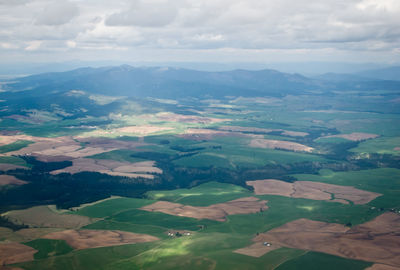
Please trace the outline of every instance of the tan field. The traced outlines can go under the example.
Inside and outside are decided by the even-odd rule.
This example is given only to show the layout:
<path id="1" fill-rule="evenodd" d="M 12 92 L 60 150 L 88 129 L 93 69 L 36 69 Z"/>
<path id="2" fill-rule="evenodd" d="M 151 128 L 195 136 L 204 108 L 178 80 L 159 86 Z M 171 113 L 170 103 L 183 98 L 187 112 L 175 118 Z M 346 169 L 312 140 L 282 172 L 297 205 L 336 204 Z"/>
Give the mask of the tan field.
<path id="1" fill-rule="evenodd" d="M 395 147 L 394 150 L 396 151 L 400 151 L 400 147 Z"/>
<path id="2" fill-rule="evenodd" d="M 109 136 L 113 137 L 114 136 L 124 135 L 145 136 L 163 131 L 166 131 L 173 130 L 173 128 L 169 127 L 154 126 L 148 125 L 144 125 L 140 126 L 129 126 L 104 130 L 96 130 L 85 133 L 79 136 L 79 138 L 96 137 Z"/>
<path id="3" fill-rule="evenodd" d="M 34 258 L 34 254 L 38 251 L 31 247 L 18 243 L 7 243 L 3 244 L 0 244 L 0 265 L 12 264 L 17 263 L 29 261 L 32 261 Z"/>
<path id="4" fill-rule="evenodd" d="M 317 200 L 323 200 L 333 202 L 338 202 L 348 204 L 348 200 L 352 201 L 355 204 L 365 204 L 373 200 L 377 197 L 383 195 L 378 193 L 362 190 L 349 186 L 344 186 L 328 184 L 318 182 L 304 181 L 298 181 L 291 183 L 273 179 L 268 179 L 264 180 L 247 181 L 246 184 L 253 187 L 256 195 L 277 195 L 295 198 L 303 198 Z M 333 201 L 331 194 L 335 195 Z"/>
<path id="5" fill-rule="evenodd" d="M 373 264 L 372 266 L 365 269 L 366 270 L 398 270 L 400 269 L 399 267 L 395 267 L 383 264 Z"/>
<path id="6" fill-rule="evenodd" d="M 257 242 L 247 247 L 235 250 L 234 252 L 237 253 L 249 256 L 256 257 L 260 257 L 269 252 L 276 249 L 280 248 L 282 247 L 276 244 L 269 246 L 263 244 L 263 242 Z"/>
<path id="7" fill-rule="evenodd" d="M 16 210 L 7 212 L 2 215 L 9 219 L 11 221 L 18 224 L 25 224 L 29 226 L 35 227 L 58 228 L 79 228 L 88 224 L 92 223 L 92 219 L 87 217 L 83 216 L 68 214 L 60 214 L 53 211 L 47 206 L 38 206 L 22 210 Z"/>
<path id="8" fill-rule="evenodd" d="M 27 169 L 29 168 L 17 165 L 4 163 L 5 164 L 0 164 L 0 171 L 5 171 L 19 169 Z"/>
<path id="9" fill-rule="evenodd" d="M 261 201 L 257 198 L 253 197 L 247 197 L 238 199 L 224 203 L 216 204 L 205 207 L 197 207 L 164 201 L 159 201 L 141 208 L 142 210 L 160 212 L 167 214 L 178 216 L 182 216 L 194 218 L 199 219 L 208 219 L 220 221 L 225 221 L 227 215 L 256 213 L 267 209 L 266 202 L 268 201 L 262 200 Z"/>
<path id="10" fill-rule="evenodd" d="M 320 138 L 342 138 L 353 141 L 359 141 L 371 139 L 379 137 L 380 136 L 376 134 L 362 133 L 351 133 L 349 134 L 341 134 L 328 136 L 322 137 Z"/>
<path id="11" fill-rule="evenodd" d="M 240 132 L 224 130 L 200 129 L 202 128 L 189 128 L 184 131 L 184 133 L 179 135 L 179 137 L 182 137 L 186 139 L 197 140 L 209 140 L 215 137 L 219 136 L 223 137 L 228 136 L 237 136 L 242 137 L 255 136 L 257 135 L 245 134 Z"/>
<path id="12" fill-rule="evenodd" d="M 292 131 L 284 130 L 282 133 L 282 135 L 290 136 L 295 137 L 304 137 L 309 135 L 309 133 L 305 132 Z"/>
<path id="13" fill-rule="evenodd" d="M 8 228 L 2 227 L 0 227 L 0 239 L 5 242 L 26 242 L 39 238 L 44 235 L 48 234 L 48 233 L 60 230 L 61 229 L 53 228 L 29 228 L 21 229 L 17 231 L 14 231 Z"/>
<path id="14" fill-rule="evenodd" d="M 136 142 L 130 142 L 118 140 L 114 140 L 105 138 L 91 138 L 69 137 L 46 138 L 21 135 L 17 135 L 17 137 L 28 139 L 36 143 L 31 144 L 26 147 L 16 151 L 5 153 L 8 155 L 32 155 L 44 162 L 61 161 L 90 156 L 118 149 L 132 149 L 136 147 L 145 145 L 144 143 Z M 85 147 L 82 147 L 81 143 L 85 143 Z M 12 137 L 10 136 L 2 136 L 5 137 Z"/>
<path id="15" fill-rule="evenodd" d="M 231 126 L 222 126 L 218 128 L 220 129 L 220 130 L 236 132 L 252 132 L 265 133 L 269 133 L 275 131 L 283 131 L 280 129 L 268 129 L 252 127 Z"/>
<path id="16" fill-rule="evenodd" d="M 7 145 L 15 142 L 19 140 L 20 140 L 20 135 L 7 136 L 5 135 L 0 135 L 0 146 L 5 145 Z"/>
<path id="17" fill-rule="evenodd" d="M 0 186 L 7 185 L 21 185 L 28 184 L 28 182 L 21 180 L 20 180 L 13 176 L 9 175 L 0 175 Z"/>
<path id="18" fill-rule="evenodd" d="M 400 267 L 400 216 L 394 213 L 385 213 L 369 222 L 350 228 L 340 224 L 328 223 L 303 219 L 296 220 L 257 236 L 253 240 L 256 242 L 268 242 L 274 245 L 278 245 L 293 248 L 316 251 L 352 259 L 368 261 L 384 264 L 395 267 Z"/>
<path id="19" fill-rule="evenodd" d="M 198 124 L 210 124 L 223 122 L 232 120 L 230 119 L 224 119 L 208 117 L 199 116 L 191 115 L 184 115 L 167 112 L 161 112 L 163 113 L 158 113 L 155 115 L 159 120 L 171 122 L 193 123 Z"/>
<path id="20" fill-rule="evenodd" d="M 158 238 L 150 235 L 119 231 L 117 230 L 65 230 L 67 231 L 56 232 L 48 234 L 42 237 L 46 239 L 55 239 L 64 240 L 72 247 L 76 249 L 82 249 L 112 246 L 155 241 L 159 240 Z"/>
<path id="21" fill-rule="evenodd" d="M 124 162 L 120 162 L 112 160 L 100 160 L 84 158 L 77 158 L 72 161 L 74 165 L 58 170 L 52 171 L 51 174 L 68 173 L 75 174 L 84 171 L 89 171 L 102 173 L 117 176 L 121 176 L 133 178 L 143 177 L 144 178 L 152 179 L 155 177 L 151 173 L 161 174 L 162 170 L 154 166 L 156 162 L 152 161 L 147 161 L 134 163 Z"/>
<path id="22" fill-rule="evenodd" d="M 69 146 L 78 145 L 80 144 L 76 142 L 70 137 L 59 137 L 55 138 L 37 137 L 30 136 L 24 135 L 14 135 L 16 136 L 12 136 L 17 138 L 17 140 L 27 140 L 32 141 L 35 143 L 29 145 L 26 147 L 16 151 L 6 153 L 8 154 L 6 155 L 20 155 L 31 154 L 37 152 L 43 151 L 47 149 L 50 149 L 62 146 Z"/>
<path id="23" fill-rule="evenodd" d="M 293 142 L 287 141 L 274 140 L 266 139 L 252 139 L 249 145 L 250 147 L 261 148 L 278 149 L 282 149 L 294 151 L 311 152 L 313 151 L 313 148 L 308 146 Z"/>

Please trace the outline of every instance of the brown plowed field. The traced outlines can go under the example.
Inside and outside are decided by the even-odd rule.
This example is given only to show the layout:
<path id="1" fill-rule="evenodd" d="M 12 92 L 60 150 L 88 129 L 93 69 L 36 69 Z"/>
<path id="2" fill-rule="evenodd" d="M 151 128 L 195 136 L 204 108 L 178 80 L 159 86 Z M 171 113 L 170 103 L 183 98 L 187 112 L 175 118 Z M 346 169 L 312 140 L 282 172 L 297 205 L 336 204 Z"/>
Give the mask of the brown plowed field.
<path id="1" fill-rule="evenodd" d="M 290 136 L 295 137 L 304 137 L 309 135 L 310 134 L 306 132 L 292 131 L 284 130 L 282 133 L 282 135 Z"/>
<path id="2" fill-rule="evenodd" d="M 83 216 L 68 214 L 60 214 L 53 211 L 47 206 L 39 206 L 21 210 L 15 210 L 2 214 L 11 221 L 18 224 L 24 224 L 35 227 L 60 228 L 78 228 L 87 225 L 93 222 L 90 218 Z"/>
<path id="3" fill-rule="evenodd" d="M 154 166 L 156 162 L 152 161 L 149 161 L 133 163 L 125 162 L 120 162 L 112 160 L 100 160 L 84 158 L 73 159 L 73 165 L 62 169 L 50 172 L 52 174 L 67 173 L 75 174 L 84 171 L 100 172 L 101 173 L 117 176 L 122 176 L 126 177 L 135 178 L 141 177 L 144 178 L 153 179 L 154 177 L 151 173 L 161 174 L 162 170 Z"/>
<path id="4" fill-rule="evenodd" d="M 260 211 L 260 209 L 265 210 L 267 209 L 266 202 L 268 201 L 262 200 L 261 201 L 257 198 L 253 197 L 247 197 L 238 199 L 224 203 L 216 204 L 205 207 L 197 207 L 164 201 L 159 201 L 141 208 L 142 210 L 160 212 L 172 215 L 189 217 L 199 219 L 208 219 L 220 221 L 225 221 L 227 215 L 241 214 L 256 213 Z"/>
<path id="5" fill-rule="evenodd" d="M 27 169 L 27 167 L 25 167 L 17 165 L 4 163 L 5 164 L 0 164 L 0 171 L 5 171 L 17 169 Z"/>
<path id="6" fill-rule="evenodd" d="M 136 147 L 146 145 L 143 143 L 135 142 L 131 142 L 102 138 L 59 137 L 53 138 L 35 137 L 23 135 L 17 135 L 17 139 L 23 139 L 33 141 L 36 143 L 31 144 L 26 147 L 16 151 L 5 153 L 8 155 L 32 155 L 40 160 L 45 162 L 69 160 L 90 156 L 118 149 L 132 149 Z M 2 139 L 9 141 L 12 139 L 6 138 Z M 82 147 L 81 143 L 84 143 L 86 147 Z M 11 136 L 0 136 L 1 137 L 13 137 Z"/>
<path id="7" fill-rule="evenodd" d="M 400 268 L 400 267 L 395 267 L 383 264 L 373 264 L 372 266 L 365 269 L 366 270 L 399 270 Z"/>
<path id="8" fill-rule="evenodd" d="M 192 115 L 184 115 L 167 112 L 161 112 L 163 113 L 158 113 L 155 115 L 159 120 L 171 122 L 191 123 L 200 124 L 209 124 L 222 122 L 226 121 L 230 121 L 232 119 L 223 119 L 217 118 L 207 117 Z"/>
<path id="9" fill-rule="evenodd" d="M 382 194 L 362 190 L 349 186 L 344 186 L 308 181 L 298 181 L 291 183 L 273 179 L 267 179 L 265 180 L 247 181 L 246 184 L 254 187 L 255 194 L 260 195 L 277 195 L 296 198 L 303 198 L 317 200 L 322 200 L 347 204 L 349 199 L 351 201 L 355 204 L 366 204 Z M 332 199 L 331 194 L 333 194 L 335 199 Z"/>
<path id="10" fill-rule="evenodd" d="M 38 251 L 31 247 L 18 243 L 8 243 L 4 244 L 0 244 L 0 265 L 7 264 L 12 264 L 22 262 L 31 261 L 34 259 L 33 255 Z"/>
<path id="11" fill-rule="evenodd" d="M 376 134 L 362 133 L 351 133 L 349 134 L 341 134 L 328 136 L 322 137 L 320 138 L 342 138 L 353 141 L 359 141 L 371 139 L 379 137 L 380 136 Z"/>
<path id="12" fill-rule="evenodd" d="M 119 231 L 117 230 L 65 230 L 67 231 L 56 232 L 48 234 L 41 238 L 52 239 L 65 240 L 70 246 L 76 249 L 82 249 L 112 246 L 155 241 L 159 240 L 158 238 L 150 235 Z"/>
<path id="13" fill-rule="evenodd" d="M 396 267 L 400 267 L 400 216 L 394 213 L 385 213 L 369 222 L 350 228 L 340 224 L 328 223 L 303 219 L 296 220 L 257 236 L 253 240 L 256 242 L 269 242 L 273 245 L 279 245 L 287 247 L 326 253 L 347 258 L 374 262 L 381 263 Z"/>
<path id="14" fill-rule="evenodd" d="M 311 152 L 313 151 L 313 148 L 308 146 L 293 142 L 287 141 L 276 140 L 264 139 L 252 139 L 249 145 L 250 147 L 261 148 L 278 149 L 282 149 L 294 151 Z"/>
<path id="15" fill-rule="evenodd" d="M 28 182 L 21 180 L 20 180 L 13 176 L 9 175 L 0 175 L 0 186 L 5 185 L 23 185 L 28 183 Z"/>
<path id="16" fill-rule="evenodd" d="M 264 245 L 263 242 L 257 242 L 247 247 L 235 250 L 234 252 L 237 253 L 249 256 L 256 257 L 260 257 L 269 252 L 276 249 L 280 248 L 282 247 L 276 244 L 269 246 Z"/>

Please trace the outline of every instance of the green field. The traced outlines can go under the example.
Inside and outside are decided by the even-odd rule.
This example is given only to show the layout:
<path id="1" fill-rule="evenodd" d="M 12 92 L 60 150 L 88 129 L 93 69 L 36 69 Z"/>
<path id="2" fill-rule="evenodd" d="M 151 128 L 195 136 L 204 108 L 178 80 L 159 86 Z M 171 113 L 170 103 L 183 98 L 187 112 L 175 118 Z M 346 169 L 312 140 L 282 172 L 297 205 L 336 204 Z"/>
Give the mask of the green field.
<path id="1" fill-rule="evenodd" d="M 362 270 L 372 265 L 372 263 L 362 261 L 350 260 L 326 254 L 314 252 L 309 252 L 295 259 L 288 261 L 276 268 L 278 270 L 293 270 L 300 269 L 317 270 L 321 269 L 322 264 L 326 270 L 347 269 L 357 270 L 358 269 Z"/>
<path id="2" fill-rule="evenodd" d="M 29 167 L 29 165 L 22 159 L 18 157 L 14 156 L 0 156 L 0 164 L 3 163 L 12 164 L 20 166 Z"/>
<path id="3" fill-rule="evenodd" d="M 341 224 L 350 227 L 365 223 L 386 212 L 400 210 L 400 170 L 397 163 L 400 152 L 393 149 L 400 146 L 400 116 L 387 108 L 387 101 L 393 96 L 367 97 L 365 93 L 343 91 L 339 93 L 330 92 L 328 100 L 323 93 L 301 96 L 291 95 L 274 97 L 225 97 L 219 100 L 185 99 L 177 101 L 179 106 L 168 102 L 156 107 L 153 102 L 136 99 L 120 99 L 115 103 L 108 101 L 87 116 L 80 112 L 56 121 L 52 120 L 35 123 L 20 122 L 7 118 L 0 122 L 0 128 L 44 137 L 71 136 L 79 142 L 81 136 L 102 136 L 127 142 L 127 147 L 85 157 L 96 160 L 103 159 L 132 163 L 151 160 L 164 172 L 154 175 L 154 179 L 117 177 L 100 173 L 52 174 L 46 167 L 63 167 L 63 162 L 50 164 L 40 163 L 31 170 L 20 170 L 9 173 L 31 181 L 29 185 L 0 189 L 2 195 L 8 195 L 1 201 L 10 209 L 50 204 L 61 206 L 61 211 L 92 218 L 94 222 L 79 229 L 104 230 L 117 230 L 158 236 L 158 241 L 74 251 L 64 240 L 37 239 L 23 243 L 38 250 L 34 261 L 16 264 L 26 270 L 75 269 L 81 270 L 148 269 L 238 269 L 276 269 L 280 270 L 303 269 L 365 269 L 373 263 L 304 250 L 282 247 L 257 258 L 235 253 L 236 249 L 247 247 L 258 233 L 263 233 L 292 221 L 303 218 L 324 222 Z M 383 194 L 367 204 L 362 205 L 270 195 L 255 195 L 252 188 L 246 186 L 246 180 L 277 179 L 292 182 L 298 180 L 319 182 L 353 187 Z M 224 222 L 170 215 L 154 211 L 146 211 L 139 209 L 158 201 L 166 201 L 198 207 L 203 207 L 226 202 L 244 197 L 255 197 L 266 202 L 268 208 L 257 213 L 229 215 Z M 250 141 L 256 138 L 291 141 L 315 148 L 312 153 L 250 147 Z M 146 125 L 173 128 L 147 136 L 133 132 L 119 133 L 115 128 Z M 339 138 L 322 138 L 331 135 L 352 133 L 363 132 L 377 134 L 378 138 L 357 142 Z M 228 125 L 235 126 L 274 129 L 267 132 L 247 132 L 217 133 Z M 12 144 L 0 147 L 0 154 L 23 148 L 32 142 L 18 141 Z M 20 157 L 0 156 L 0 162 L 32 167 Z M 176 122 L 158 118 L 159 113 L 169 112 L 182 115 Z M 191 235 L 171 237 L 166 233 L 170 230 L 191 230 Z M 284 130 L 306 132 L 307 136 L 293 137 L 281 134 Z M 2 240 L 24 239 L 7 229 Z M 195 134 L 187 128 L 213 129 Z M 220 122 L 203 120 L 209 117 L 226 120 Z M 82 140 L 81 145 L 90 146 L 91 142 Z M 134 146 L 139 142 L 144 142 L 142 146 Z"/>
<path id="4" fill-rule="evenodd" d="M 132 163 L 137 162 L 144 161 L 144 159 L 137 158 L 133 158 L 131 155 L 135 152 L 134 151 L 128 150 L 113 150 L 113 151 L 101 153 L 96 155 L 90 156 L 87 158 L 98 159 L 104 159 L 117 161 L 122 162 L 130 162 Z"/>
<path id="5" fill-rule="evenodd" d="M 400 147 L 400 137 L 381 137 L 366 141 L 360 143 L 356 148 L 351 149 L 352 152 L 359 153 L 376 153 L 381 154 L 400 155 L 400 148 L 399 150 L 395 150 L 396 147 Z"/>
<path id="6" fill-rule="evenodd" d="M 49 257 L 62 255 L 71 252 L 73 249 L 66 242 L 62 240 L 42 239 L 38 239 L 25 243 L 24 244 L 29 246 L 37 250 L 38 250 L 38 252 L 34 254 L 34 258 L 37 259 L 44 259 Z"/>
<path id="7" fill-rule="evenodd" d="M 221 148 L 210 148 L 203 150 L 197 155 L 181 158 L 174 161 L 176 165 L 191 167 L 221 167 L 232 168 L 234 169 L 238 167 L 254 167 L 263 166 L 269 164 L 287 164 L 305 162 L 322 161 L 326 161 L 325 159 L 319 156 L 305 153 L 268 149 L 254 148 L 247 145 L 251 142 L 247 139 L 231 137 L 226 137 L 222 139 L 215 139 L 212 141 L 218 143 Z"/>
<path id="8" fill-rule="evenodd" d="M 16 151 L 27 146 L 32 143 L 33 143 L 32 141 L 20 140 L 13 143 L 6 145 L 0 146 L 0 153 L 5 153 L 13 151 Z"/>
<path id="9" fill-rule="evenodd" d="M 151 191 L 146 194 L 147 198 L 157 200 L 165 200 L 179 203 L 187 205 L 200 206 L 207 206 L 213 204 L 220 203 L 236 199 L 241 197 L 252 196 L 251 192 L 245 188 L 230 184 L 226 184 L 215 182 L 209 182 L 190 189 L 181 189 L 166 191 Z"/>
<path id="10" fill-rule="evenodd" d="M 121 211 L 125 211 L 142 207 L 149 204 L 153 203 L 155 201 L 150 200 L 131 198 L 117 198 L 108 200 L 93 205 L 87 206 L 77 211 L 73 212 L 75 214 L 82 215 L 94 218 L 103 218 L 117 213 Z"/>

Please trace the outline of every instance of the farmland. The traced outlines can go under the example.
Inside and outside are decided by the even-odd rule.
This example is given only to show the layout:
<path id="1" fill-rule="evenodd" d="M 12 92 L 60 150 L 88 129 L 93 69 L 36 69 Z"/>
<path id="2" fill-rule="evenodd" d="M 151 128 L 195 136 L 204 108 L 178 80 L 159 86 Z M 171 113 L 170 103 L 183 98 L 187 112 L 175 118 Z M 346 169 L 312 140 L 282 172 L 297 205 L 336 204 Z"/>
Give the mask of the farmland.
<path id="1" fill-rule="evenodd" d="M 385 94 L 378 100 L 347 92 L 338 94 L 331 92 L 328 99 L 315 94 L 262 97 L 223 97 L 211 99 L 149 99 L 108 97 L 104 95 L 87 97 L 85 92 L 72 90 L 62 94 L 61 99 L 81 100 L 80 110 L 64 105 L 67 117 L 48 107 L 26 111 L 2 112 L 0 143 L 0 248 L 9 258 L 1 258 L 7 266 L 25 269 L 189 269 L 294 269 L 299 266 L 309 269 L 328 269 L 334 265 L 344 269 L 365 269 L 369 267 L 399 267 L 397 248 L 385 253 L 386 245 L 395 247 L 399 244 L 397 223 L 400 209 L 399 116 L 384 104 L 390 97 Z M 369 109 L 372 103 L 376 107 L 372 113 Z M 374 251 L 358 253 L 363 248 Z M 339 248 L 342 242 L 348 249 Z"/>

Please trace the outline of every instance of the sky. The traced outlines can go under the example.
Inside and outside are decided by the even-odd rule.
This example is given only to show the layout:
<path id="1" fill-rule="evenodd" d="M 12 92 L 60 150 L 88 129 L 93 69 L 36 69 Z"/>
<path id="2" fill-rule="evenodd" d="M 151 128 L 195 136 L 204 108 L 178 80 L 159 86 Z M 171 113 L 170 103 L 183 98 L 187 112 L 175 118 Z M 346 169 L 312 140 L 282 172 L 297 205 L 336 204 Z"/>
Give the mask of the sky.
<path id="1" fill-rule="evenodd" d="M 85 61 L 110 60 L 124 62 L 146 61 L 151 62 L 175 61 L 182 62 L 215 62 L 219 63 L 236 62 L 296 62 L 313 61 L 400 64 L 400 0 L 210 0 L 73 0 L 0 0 L 0 58 L 2 63 L 23 62 L 36 62 Z"/>

